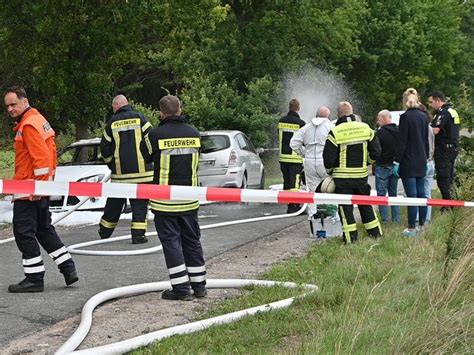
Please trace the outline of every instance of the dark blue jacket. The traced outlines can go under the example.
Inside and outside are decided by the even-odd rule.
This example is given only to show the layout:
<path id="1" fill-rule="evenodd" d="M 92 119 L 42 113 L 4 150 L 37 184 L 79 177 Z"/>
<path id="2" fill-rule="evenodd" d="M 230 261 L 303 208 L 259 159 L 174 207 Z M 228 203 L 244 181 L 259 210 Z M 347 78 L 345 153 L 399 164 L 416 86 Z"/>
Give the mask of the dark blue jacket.
<path id="1" fill-rule="evenodd" d="M 426 174 L 426 166 L 429 149 L 428 136 L 428 119 L 426 114 L 417 108 L 410 108 L 400 116 L 399 127 L 399 139 L 398 150 L 394 159 L 400 163 L 399 174 L 400 178 L 413 177 L 424 177 Z"/>

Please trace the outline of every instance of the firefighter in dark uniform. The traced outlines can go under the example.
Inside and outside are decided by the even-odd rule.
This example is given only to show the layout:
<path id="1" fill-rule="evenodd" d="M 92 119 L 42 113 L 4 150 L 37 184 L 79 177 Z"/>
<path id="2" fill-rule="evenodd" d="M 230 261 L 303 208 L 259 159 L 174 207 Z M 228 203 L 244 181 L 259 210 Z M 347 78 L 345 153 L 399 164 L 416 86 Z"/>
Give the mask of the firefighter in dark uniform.
<path id="1" fill-rule="evenodd" d="M 429 105 L 436 111 L 432 122 L 433 132 L 435 135 L 435 143 L 434 158 L 436 173 L 437 184 L 441 192 L 443 199 L 452 200 L 452 191 L 454 179 L 454 165 L 459 149 L 459 140 L 460 118 L 457 112 L 453 109 L 451 104 L 447 102 L 443 93 L 439 91 L 433 91 L 428 97 Z"/>
<path id="2" fill-rule="evenodd" d="M 111 170 L 111 181 L 117 183 L 151 183 L 153 179 L 153 165 L 145 162 L 140 149 L 140 145 L 144 136 L 153 128 L 144 115 L 133 110 L 124 95 L 117 95 L 112 102 L 112 107 L 114 114 L 108 121 L 104 130 L 101 142 L 101 155 Z M 147 227 L 148 199 L 130 199 L 132 214 L 131 232 L 133 244 L 145 243 L 148 241 L 145 235 Z M 108 198 L 99 227 L 99 234 L 102 239 L 110 238 L 118 222 L 127 200 L 123 198 Z"/>
<path id="3" fill-rule="evenodd" d="M 283 178 L 283 189 L 290 191 L 299 191 L 303 160 L 298 154 L 291 149 L 290 144 L 291 139 L 296 131 L 305 126 L 305 122 L 301 119 L 298 113 L 300 109 L 300 102 L 296 99 L 291 99 L 289 103 L 289 111 L 286 116 L 282 117 L 279 121 L 278 125 L 279 143 L 279 160 Z M 289 203 L 287 209 L 287 213 L 294 213 L 300 209 L 300 204 Z"/>
<path id="4" fill-rule="evenodd" d="M 9 286 L 8 291 L 13 293 L 42 292 L 44 288 L 44 279 L 45 269 L 39 245 L 43 247 L 56 264 L 63 275 L 67 286 L 78 281 L 78 277 L 75 266 L 70 254 L 60 239 L 55 229 L 51 224 L 51 214 L 49 210 L 49 196 L 35 196 L 23 194 L 14 194 L 13 199 L 13 231 L 16 243 L 21 253 L 25 279 L 18 283 Z M 15 152 L 15 169 L 14 180 L 29 180 L 48 181 L 53 180 L 57 160 L 54 130 L 42 115 L 34 108 L 30 108 L 25 89 L 16 86 L 8 89 L 5 95 L 5 105 L 10 116 L 16 121 L 14 146 Z"/>
<path id="5" fill-rule="evenodd" d="M 171 201 L 152 199 L 150 204 L 152 211 L 155 215 L 155 225 L 162 245 L 172 287 L 171 291 L 166 289 L 162 294 L 162 299 L 173 300 L 192 300 L 191 287 L 195 297 L 205 297 L 207 293 L 206 288 L 206 269 L 202 246 L 200 240 L 200 230 L 197 216 L 199 205 L 198 200 L 180 201 Z M 180 100 L 171 94 L 162 98 L 159 103 L 161 120 L 159 126 L 152 129 L 142 144 L 142 151 L 146 160 L 154 163 L 154 184 L 165 185 L 198 186 L 197 172 L 201 142 L 199 131 L 193 126 L 187 123 L 185 118 L 181 114 Z"/>
<path id="6" fill-rule="evenodd" d="M 367 181 L 368 177 L 367 165 L 373 163 L 379 156 L 381 152 L 381 146 L 373 130 L 365 123 L 357 122 L 352 110 L 352 105 L 348 102 L 340 102 L 337 107 L 338 119 L 335 126 L 329 133 L 323 152 L 324 166 L 333 177 L 336 186 L 335 193 L 344 194 L 370 195 L 371 188 Z M 353 205 L 339 205 L 339 213 L 342 221 L 343 239 L 345 243 L 355 242 L 358 238 L 357 227 L 353 212 Z M 381 227 L 372 205 L 358 205 L 364 227 L 371 237 L 378 237 L 382 235 Z"/>

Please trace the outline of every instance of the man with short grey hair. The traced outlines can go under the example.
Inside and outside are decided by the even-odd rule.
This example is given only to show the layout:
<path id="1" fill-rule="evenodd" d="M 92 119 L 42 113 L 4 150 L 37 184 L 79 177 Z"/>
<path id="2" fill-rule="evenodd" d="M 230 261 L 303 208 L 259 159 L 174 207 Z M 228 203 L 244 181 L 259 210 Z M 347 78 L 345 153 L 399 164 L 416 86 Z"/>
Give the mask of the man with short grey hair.
<path id="1" fill-rule="evenodd" d="M 295 133 L 290 141 L 290 147 L 300 156 L 304 158 L 304 168 L 306 184 L 310 192 L 315 192 L 317 187 L 324 178 L 328 176 L 324 167 L 323 154 L 324 147 L 329 131 L 335 126 L 329 121 L 330 113 L 329 107 L 322 106 L 318 108 L 316 116 L 311 121 L 301 128 Z M 317 211 L 317 204 L 308 204 L 308 217 L 309 221 Z"/>
<path id="2" fill-rule="evenodd" d="M 375 180 L 377 196 L 386 196 L 387 192 L 389 196 L 396 197 L 399 178 L 398 173 L 398 164 L 394 163 L 394 159 L 399 139 L 398 132 L 398 127 L 392 122 L 389 110 L 383 110 L 378 113 L 377 122 L 379 128 L 376 134 L 381 146 L 381 155 L 376 159 L 375 166 Z M 400 223 L 400 206 L 391 206 L 391 222 Z M 382 222 L 389 222 L 388 207 L 380 205 L 379 210 Z"/>

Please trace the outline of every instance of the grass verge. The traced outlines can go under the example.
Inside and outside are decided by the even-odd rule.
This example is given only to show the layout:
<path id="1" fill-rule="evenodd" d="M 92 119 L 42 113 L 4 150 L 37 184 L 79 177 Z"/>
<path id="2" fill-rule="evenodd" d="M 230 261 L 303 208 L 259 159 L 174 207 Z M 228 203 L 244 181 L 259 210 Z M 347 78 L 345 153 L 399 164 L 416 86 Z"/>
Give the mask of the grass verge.
<path id="1" fill-rule="evenodd" d="M 11 179 L 13 175 L 14 171 L 14 151 L 11 149 L 0 149 L 0 179 Z"/>
<path id="2" fill-rule="evenodd" d="M 191 335 L 168 338 L 148 348 L 137 350 L 133 354 L 246 353 L 374 353 L 473 353 L 473 341 L 472 321 L 474 314 L 472 285 L 473 281 L 472 266 L 474 243 L 472 238 L 474 213 L 469 209 L 459 210 L 438 215 L 422 235 L 416 238 L 407 239 L 400 236 L 403 226 L 391 224 L 385 227 L 385 237 L 377 240 L 365 238 L 355 245 L 344 246 L 337 239 L 313 246 L 305 257 L 292 260 L 276 267 L 260 278 L 316 284 L 321 288 L 319 292 L 299 301 L 288 309 L 257 315 L 226 326 L 217 326 Z M 206 318 L 284 298 L 296 293 L 285 289 L 252 288 L 244 291 L 241 297 L 225 301 L 201 317 Z"/>

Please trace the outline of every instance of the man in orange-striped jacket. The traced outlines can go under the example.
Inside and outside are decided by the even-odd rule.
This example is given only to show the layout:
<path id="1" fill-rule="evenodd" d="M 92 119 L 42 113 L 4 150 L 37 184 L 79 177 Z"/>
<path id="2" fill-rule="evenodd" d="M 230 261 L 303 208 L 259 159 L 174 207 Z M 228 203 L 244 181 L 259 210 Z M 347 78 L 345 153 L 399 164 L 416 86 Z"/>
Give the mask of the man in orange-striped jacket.
<path id="1" fill-rule="evenodd" d="M 8 291 L 13 293 L 40 292 L 44 290 L 44 280 L 45 269 L 40 250 L 39 244 L 44 248 L 55 262 L 63 275 L 67 287 L 78 280 L 75 265 L 69 253 L 51 224 L 51 214 L 49 210 L 49 197 L 18 194 L 13 196 L 13 231 L 17 245 L 22 255 L 25 279 L 17 284 L 13 284 L 8 287 Z M 15 152 L 15 171 L 14 180 L 53 180 L 56 164 L 56 146 L 54 140 L 55 135 L 54 131 L 44 117 L 35 109 L 30 107 L 26 93 L 23 88 L 17 86 L 7 89 L 4 99 L 8 114 L 17 122 L 14 128 L 15 136 L 14 146 Z"/>

